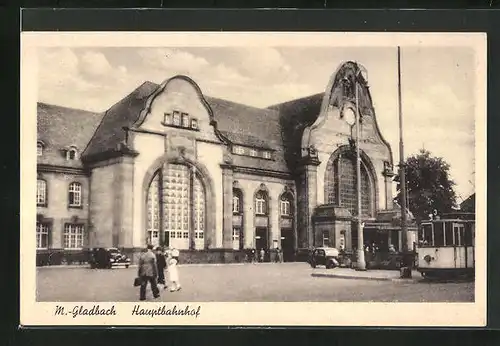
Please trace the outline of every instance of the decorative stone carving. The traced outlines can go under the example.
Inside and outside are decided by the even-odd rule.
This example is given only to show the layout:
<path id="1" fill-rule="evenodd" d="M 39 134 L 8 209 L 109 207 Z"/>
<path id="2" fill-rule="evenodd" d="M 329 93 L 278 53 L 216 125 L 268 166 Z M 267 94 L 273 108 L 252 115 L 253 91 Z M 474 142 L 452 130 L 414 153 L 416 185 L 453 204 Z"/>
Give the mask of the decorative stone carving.
<path id="1" fill-rule="evenodd" d="M 318 152 L 314 145 L 312 143 L 308 148 L 308 155 L 310 159 L 318 159 Z"/>
<path id="2" fill-rule="evenodd" d="M 383 172 L 384 176 L 388 176 L 389 177 L 394 175 L 393 168 L 391 164 L 387 161 L 384 161 L 384 170 Z"/>
<path id="3" fill-rule="evenodd" d="M 231 154 L 227 147 L 225 147 L 223 151 L 223 163 L 226 164 L 230 165 L 233 164 L 233 159 Z"/>

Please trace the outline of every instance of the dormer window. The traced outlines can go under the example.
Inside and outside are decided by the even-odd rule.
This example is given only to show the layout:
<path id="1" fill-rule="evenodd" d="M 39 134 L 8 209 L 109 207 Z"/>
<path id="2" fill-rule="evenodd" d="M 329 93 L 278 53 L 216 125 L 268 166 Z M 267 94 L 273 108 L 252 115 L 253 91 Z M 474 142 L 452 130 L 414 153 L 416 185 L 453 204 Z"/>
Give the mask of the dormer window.
<path id="1" fill-rule="evenodd" d="M 37 156 L 41 156 L 43 155 L 43 151 L 44 147 L 42 142 L 38 142 L 37 145 Z"/>
<path id="2" fill-rule="evenodd" d="M 78 158 L 78 152 L 76 148 L 74 147 L 70 147 L 66 152 L 66 159 L 69 160 L 77 160 Z"/>
<path id="3" fill-rule="evenodd" d="M 191 119 L 191 128 L 194 129 L 198 129 L 198 123 L 196 119 Z"/>
<path id="4" fill-rule="evenodd" d="M 250 156 L 256 157 L 258 154 L 258 153 L 255 149 L 251 149 L 250 152 Z"/>
<path id="5" fill-rule="evenodd" d="M 264 151 L 263 153 L 263 157 L 266 159 L 271 159 L 271 153 L 268 151 Z"/>

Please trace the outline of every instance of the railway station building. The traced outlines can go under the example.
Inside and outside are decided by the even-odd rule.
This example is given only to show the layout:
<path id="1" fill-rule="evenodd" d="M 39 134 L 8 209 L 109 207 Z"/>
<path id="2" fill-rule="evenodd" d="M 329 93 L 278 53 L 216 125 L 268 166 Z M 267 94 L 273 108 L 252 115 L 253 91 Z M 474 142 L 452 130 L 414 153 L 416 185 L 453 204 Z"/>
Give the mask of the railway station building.
<path id="1" fill-rule="evenodd" d="M 354 128 L 345 120 L 346 112 L 355 108 L 353 89 L 344 83 L 355 72 L 356 64 L 346 61 L 334 72 L 324 92 L 264 108 L 257 108 L 205 95 L 195 81 L 186 76 L 173 76 L 160 85 L 146 81 L 102 114 L 38 102 L 37 183 L 37 214 L 36 233 L 38 254 L 60 251 L 69 253 L 92 247 L 118 247 L 133 257 L 149 243 L 177 248 L 185 258 L 193 262 L 238 261 L 248 249 L 282 250 L 285 261 L 292 261 L 299 250 L 323 245 L 352 250 L 357 246 L 357 186 L 353 136 Z M 399 250 L 405 246 L 401 236 L 399 207 L 393 205 L 393 155 L 378 126 L 368 85 L 362 84 L 359 89 L 361 172 L 361 203 L 365 242 L 392 243 Z"/>

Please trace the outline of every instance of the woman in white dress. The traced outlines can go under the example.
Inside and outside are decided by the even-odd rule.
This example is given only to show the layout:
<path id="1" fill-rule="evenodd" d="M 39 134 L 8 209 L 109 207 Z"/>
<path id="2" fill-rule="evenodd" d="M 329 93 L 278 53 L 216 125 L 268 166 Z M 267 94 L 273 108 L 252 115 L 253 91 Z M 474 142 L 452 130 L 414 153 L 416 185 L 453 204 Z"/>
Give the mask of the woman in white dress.
<path id="1" fill-rule="evenodd" d="M 169 254 L 167 259 L 168 271 L 168 275 L 170 283 L 170 292 L 178 291 L 181 290 L 181 286 L 179 281 L 179 277 L 177 265 L 178 262 L 176 258 L 175 258 L 171 256 L 173 255 Z"/>

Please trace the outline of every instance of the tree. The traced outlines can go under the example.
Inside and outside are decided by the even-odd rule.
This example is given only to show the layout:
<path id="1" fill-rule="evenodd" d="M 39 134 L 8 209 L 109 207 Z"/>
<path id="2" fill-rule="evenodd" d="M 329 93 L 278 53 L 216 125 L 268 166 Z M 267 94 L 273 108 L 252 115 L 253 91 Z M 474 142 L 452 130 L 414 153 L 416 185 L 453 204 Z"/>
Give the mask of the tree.
<path id="1" fill-rule="evenodd" d="M 450 166 L 441 157 L 433 157 L 429 151 L 422 148 L 418 154 L 408 157 L 405 163 L 406 171 L 406 182 L 408 207 L 418 221 L 425 219 L 435 210 L 440 214 L 450 212 L 456 205 L 456 194 L 454 190 L 455 182 L 449 178 L 449 170 Z M 398 193 L 394 200 L 401 205 L 401 193 L 400 178 L 397 174 L 394 180 L 397 184 L 397 189 Z"/>

